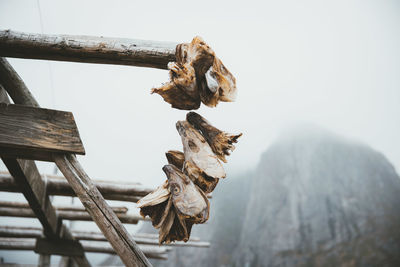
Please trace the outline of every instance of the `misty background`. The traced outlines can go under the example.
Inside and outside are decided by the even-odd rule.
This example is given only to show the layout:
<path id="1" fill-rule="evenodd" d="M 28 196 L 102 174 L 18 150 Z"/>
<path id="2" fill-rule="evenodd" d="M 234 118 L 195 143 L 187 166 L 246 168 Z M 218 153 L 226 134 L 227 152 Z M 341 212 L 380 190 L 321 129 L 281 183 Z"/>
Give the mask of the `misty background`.
<path id="1" fill-rule="evenodd" d="M 197 2 L 177 1 L 46 1 L 0 0 L 0 29 L 37 33 L 103 36 L 178 42 L 190 42 L 195 35 L 202 36 L 237 79 L 238 97 L 235 103 L 221 103 L 215 108 L 202 107 L 197 111 L 220 129 L 234 133 L 243 132 L 236 149 L 225 165 L 228 177 L 255 168 L 263 152 L 285 131 L 299 124 L 319 125 L 328 130 L 366 144 L 385 155 L 398 172 L 400 168 L 399 138 L 400 134 L 400 33 L 400 3 L 396 1 L 204 1 Z M 69 111 L 73 112 L 87 154 L 78 158 L 92 179 L 139 182 L 151 186 L 157 186 L 166 179 L 161 169 L 166 162 L 164 154 L 169 149 L 182 149 L 181 140 L 175 128 L 176 121 L 184 119 L 187 112 L 173 109 L 157 95 L 150 95 L 150 89 L 168 81 L 168 72 L 164 70 L 123 66 L 16 59 L 8 59 L 42 107 Z M 53 173 L 53 165 L 40 162 L 40 170 L 44 173 Z M 0 193 L 3 199 L 17 196 L 13 194 Z"/>

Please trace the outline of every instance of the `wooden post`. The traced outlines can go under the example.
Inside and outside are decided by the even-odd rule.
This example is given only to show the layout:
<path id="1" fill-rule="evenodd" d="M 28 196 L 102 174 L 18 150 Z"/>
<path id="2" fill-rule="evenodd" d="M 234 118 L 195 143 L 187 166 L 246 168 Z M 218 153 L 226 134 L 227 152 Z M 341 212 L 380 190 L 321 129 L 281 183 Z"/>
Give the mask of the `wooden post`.
<path id="1" fill-rule="evenodd" d="M 91 216 L 117 253 L 126 266 L 151 266 L 150 262 L 146 258 L 115 214 L 107 204 L 101 194 L 77 161 L 74 155 L 69 155 L 68 154 L 61 156 L 55 156 L 55 163 L 63 174 Z"/>
<path id="2" fill-rule="evenodd" d="M 51 255 L 47 254 L 39 254 L 39 260 L 38 267 L 50 267 Z"/>
<path id="3" fill-rule="evenodd" d="M 28 106 L 39 107 L 38 103 L 32 95 L 21 78 L 15 71 L 5 58 L 0 58 L 0 83 L 2 86 L 8 93 L 16 105 L 17 104 L 26 105 Z M 5 103 L 10 103 L 8 102 L 2 101 Z"/>
<path id="4" fill-rule="evenodd" d="M 82 36 L 60 35 L 37 34 L 17 32 L 8 30 L 0 31 L 0 56 L 7 57 L 67 61 L 93 63 L 111 64 L 126 65 L 167 69 L 168 62 L 175 61 L 175 51 L 177 43 L 128 39 Z"/>

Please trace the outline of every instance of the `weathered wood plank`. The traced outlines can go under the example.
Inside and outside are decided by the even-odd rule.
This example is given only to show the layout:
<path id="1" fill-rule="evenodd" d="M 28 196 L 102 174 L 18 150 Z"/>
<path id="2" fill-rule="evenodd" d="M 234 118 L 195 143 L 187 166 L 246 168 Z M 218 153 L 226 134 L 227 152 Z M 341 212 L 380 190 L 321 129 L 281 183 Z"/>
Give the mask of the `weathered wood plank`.
<path id="1" fill-rule="evenodd" d="M 61 223 L 55 215 L 55 211 L 51 203 L 49 198 L 45 193 L 45 186 L 41 178 L 34 161 L 24 160 L 18 160 L 14 158 L 1 159 L 9 165 L 7 167 L 21 189 L 32 210 L 34 210 L 41 223 L 45 230 L 43 231 L 46 236 L 50 238 L 56 238 L 60 237 L 69 239 L 73 239 L 67 227 Z M 5 90 L 8 92 L 13 92 L 10 95 L 16 104 L 39 106 L 38 104 L 17 74 L 5 59 L 0 59 L 0 65 L 1 73 L 0 78 L 1 90 Z M 83 257 L 73 257 L 74 261 L 80 266 L 87 267 L 91 266 L 86 257 L 82 256 Z M 7 104 L 10 102 L 8 98 L 3 97 L 2 102 Z"/>
<path id="2" fill-rule="evenodd" d="M 49 152 L 49 158 L 51 158 L 51 152 L 62 153 L 68 153 L 85 154 L 84 148 L 77 129 L 72 113 L 54 110 L 37 108 L 20 105 L 16 105 L 0 103 L 0 148 L 10 148 L 22 152 L 19 156 L 23 158 L 30 150 Z M 2 152 L 2 156 L 7 156 Z"/>
<path id="3" fill-rule="evenodd" d="M 98 226 L 120 257 L 126 266 L 151 266 L 150 262 L 149 262 L 115 214 L 107 204 L 102 196 L 76 159 L 74 155 L 65 155 L 61 157 L 55 157 L 55 163 L 68 181 L 71 186 Z"/>
<path id="4" fill-rule="evenodd" d="M 10 57 L 64 61 L 68 61 L 92 63 L 111 64 L 126 65 L 167 69 L 168 62 L 175 61 L 175 51 L 177 43 L 140 40 L 131 39 L 81 36 L 40 34 L 17 32 L 8 30 L 0 31 L 0 56 L 6 57 Z"/>

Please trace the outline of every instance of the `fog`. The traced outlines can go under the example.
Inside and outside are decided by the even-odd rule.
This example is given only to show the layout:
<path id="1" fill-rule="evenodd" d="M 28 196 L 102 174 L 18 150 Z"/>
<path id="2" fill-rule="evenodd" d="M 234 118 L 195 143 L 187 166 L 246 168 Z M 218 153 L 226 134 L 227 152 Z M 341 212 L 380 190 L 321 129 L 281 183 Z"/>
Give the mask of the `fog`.
<path id="1" fill-rule="evenodd" d="M 23 32 L 121 37 L 162 41 L 189 42 L 196 35 L 202 36 L 237 79 L 238 95 L 236 103 L 220 103 L 216 108 L 201 107 L 198 112 L 219 128 L 229 132 L 244 134 L 226 165 L 228 175 L 255 167 L 260 156 L 284 129 L 300 123 L 319 125 L 334 132 L 365 143 L 384 154 L 400 171 L 400 89 L 400 3 L 395 1 L 203 1 L 190 3 L 186 1 L 54 1 L 46 0 L 30 1 L 0 0 L 0 28 Z M 176 121 L 185 118 L 186 111 L 174 110 L 157 95 L 150 95 L 150 89 L 168 80 L 168 71 L 137 67 L 15 59 L 9 59 L 42 107 L 73 111 L 87 154 L 78 158 L 91 178 L 121 181 L 133 181 L 152 186 L 160 184 L 165 178 L 161 168 L 166 162 L 164 153 L 171 149 L 182 149 L 181 140 L 175 128 Z M 54 167 L 49 164 L 40 164 L 42 172 L 52 173 Z"/>

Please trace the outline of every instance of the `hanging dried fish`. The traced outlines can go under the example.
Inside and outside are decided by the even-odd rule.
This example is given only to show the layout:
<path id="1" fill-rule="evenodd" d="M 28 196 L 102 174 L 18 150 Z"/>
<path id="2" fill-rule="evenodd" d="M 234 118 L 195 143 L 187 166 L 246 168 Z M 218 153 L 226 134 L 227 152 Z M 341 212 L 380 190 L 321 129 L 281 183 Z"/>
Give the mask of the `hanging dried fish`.
<path id="1" fill-rule="evenodd" d="M 176 127 L 181 138 L 183 144 L 185 160 L 186 162 L 190 162 L 201 170 L 207 175 L 213 178 L 224 178 L 226 175 L 223 167 L 213 152 L 211 148 L 204 138 L 191 124 L 186 121 L 179 121 L 176 123 Z"/>
<path id="2" fill-rule="evenodd" d="M 226 163 L 227 162 L 225 156 L 231 154 L 229 153 L 235 149 L 234 143 L 237 143 L 237 139 L 242 135 L 241 133 L 237 135 L 229 134 L 219 130 L 213 126 L 204 118 L 200 115 L 194 112 L 189 112 L 186 117 L 187 121 L 195 128 L 201 132 L 202 136 L 206 139 L 212 150 L 219 159 Z"/>
<path id="3" fill-rule="evenodd" d="M 197 185 L 206 193 L 212 192 L 217 184 L 219 178 L 224 178 L 226 175 L 222 165 L 212 151 L 210 147 L 202 135 L 186 121 L 178 121 L 176 125 L 179 133 L 181 137 L 184 149 L 185 162 L 183 168 L 184 172 L 188 175 L 193 182 Z"/>
<path id="4" fill-rule="evenodd" d="M 170 72 L 170 81 L 161 87 L 152 89 L 152 93 L 157 93 L 161 95 L 165 101 L 171 104 L 173 108 L 188 110 L 199 108 L 201 102 L 210 107 L 215 107 L 219 101 L 231 102 L 235 100 L 236 92 L 236 81 L 234 77 L 218 58 L 216 57 L 214 52 L 204 41 L 201 37 L 195 37 L 191 43 L 185 43 L 177 45 L 176 50 L 176 61 L 167 65 Z"/>

